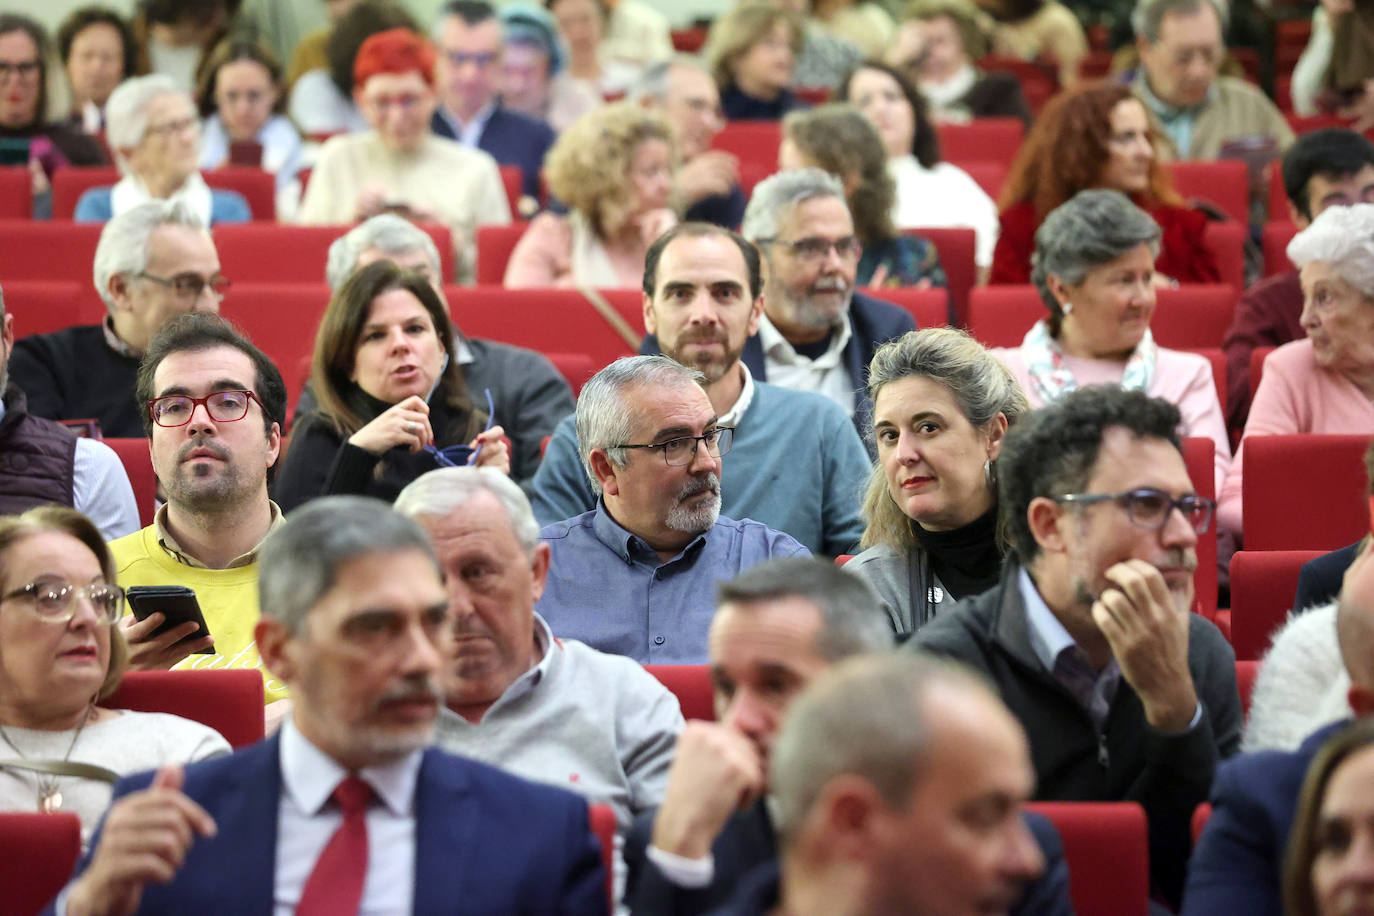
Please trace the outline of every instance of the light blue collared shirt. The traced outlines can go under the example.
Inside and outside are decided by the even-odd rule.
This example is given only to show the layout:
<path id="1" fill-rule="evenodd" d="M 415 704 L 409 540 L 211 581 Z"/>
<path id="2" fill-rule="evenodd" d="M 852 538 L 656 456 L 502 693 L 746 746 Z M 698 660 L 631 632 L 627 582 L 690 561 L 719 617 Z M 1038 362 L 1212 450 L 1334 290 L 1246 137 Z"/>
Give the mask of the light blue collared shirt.
<path id="1" fill-rule="evenodd" d="M 1142 67 L 1135 85 L 1140 97 L 1153 114 L 1173 143 L 1180 159 L 1188 159 L 1192 139 L 1197 121 L 1203 111 L 1215 98 L 1215 87 L 1210 87 L 1204 99 L 1200 104 L 1183 108 L 1176 107 L 1158 98 L 1149 87 L 1147 76 Z"/>

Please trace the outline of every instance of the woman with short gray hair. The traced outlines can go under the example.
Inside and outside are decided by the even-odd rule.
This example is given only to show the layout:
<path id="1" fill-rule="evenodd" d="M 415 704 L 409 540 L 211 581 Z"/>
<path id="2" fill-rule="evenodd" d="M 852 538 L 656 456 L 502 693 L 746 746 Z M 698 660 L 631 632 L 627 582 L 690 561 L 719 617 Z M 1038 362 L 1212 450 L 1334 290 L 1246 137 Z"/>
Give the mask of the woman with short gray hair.
<path id="1" fill-rule="evenodd" d="M 1230 464 L 1230 447 L 1210 362 L 1203 356 L 1157 346 L 1148 328 L 1156 304 L 1155 267 L 1161 233 L 1157 223 L 1119 191 L 1084 190 L 1051 212 L 1036 232 L 1031 277 L 1047 309 L 1047 316 L 1033 325 L 1019 347 L 993 351 L 1018 380 L 1033 408 L 1049 404 L 1085 385 L 1110 384 L 1162 398 L 1178 406 L 1183 418 L 1182 435 L 1211 438 L 1215 444 L 1215 483 L 1219 490 Z"/>
<path id="2" fill-rule="evenodd" d="M 1028 409 L 1026 398 L 1009 371 L 967 333 L 953 328 L 930 328 L 909 333 L 878 348 L 868 368 L 869 392 L 874 404 L 871 429 L 878 458 L 862 508 L 867 524 L 861 543 L 864 550 L 846 566 L 871 584 L 886 604 L 894 631 L 903 639 L 959 599 L 975 595 L 995 585 L 1000 577 L 1002 552 L 997 530 L 996 464 L 1007 429 Z"/>

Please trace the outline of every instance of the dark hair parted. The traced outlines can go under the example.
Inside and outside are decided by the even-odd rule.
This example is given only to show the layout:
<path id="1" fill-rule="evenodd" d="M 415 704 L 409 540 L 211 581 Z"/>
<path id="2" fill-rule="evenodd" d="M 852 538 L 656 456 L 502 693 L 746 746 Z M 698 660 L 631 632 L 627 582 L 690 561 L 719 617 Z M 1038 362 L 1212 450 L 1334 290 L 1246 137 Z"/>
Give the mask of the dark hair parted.
<path id="1" fill-rule="evenodd" d="M 253 389 L 262 407 L 265 432 L 270 434 L 273 423 L 284 424 L 287 406 L 287 392 L 281 373 L 272 360 L 251 342 L 241 330 L 222 317 L 199 312 L 191 312 L 171 318 L 155 335 L 139 367 L 135 392 L 146 434 L 151 435 L 153 426 L 147 402 L 157 396 L 154 386 L 154 379 L 158 366 L 169 355 L 181 352 L 199 352 L 222 346 L 233 348 L 248 356 L 254 367 Z"/>
<path id="2" fill-rule="evenodd" d="M 896 199 L 896 183 L 887 170 L 887 154 L 877 128 L 853 106 L 846 103 L 835 103 L 787 114 L 783 121 L 783 136 L 795 145 L 801 154 L 820 168 L 840 179 L 846 190 L 846 202 L 854 223 L 855 233 L 865 247 L 875 247 L 893 238 L 897 233 L 890 216 Z"/>
<path id="3" fill-rule="evenodd" d="M 490 20 L 497 18 L 494 6 L 484 0 L 449 0 L 440 9 L 436 17 L 436 22 L 440 22 L 449 17 L 456 17 L 462 20 L 467 26 L 475 26 Z"/>
<path id="4" fill-rule="evenodd" d="M 219 70 L 230 63 L 249 61 L 259 64 L 267 71 L 270 81 L 277 92 L 277 98 L 273 108 L 274 113 L 284 113 L 286 97 L 284 90 L 282 66 L 270 49 L 258 41 L 230 37 L 219 43 L 211 53 L 202 69 L 202 77 L 197 92 L 199 113 L 204 119 L 209 117 L 218 110 L 215 95 Z"/>
<path id="5" fill-rule="evenodd" d="M 998 462 L 999 504 L 1000 525 L 1010 542 L 1011 550 L 1024 566 L 1037 556 L 1040 550 L 1026 518 L 1030 502 L 1037 497 L 1052 498 L 1075 492 L 1082 492 L 1092 474 L 1106 430 L 1119 426 L 1138 437 L 1162 439 L 1179 449 L 1181 442 L 1178 431 L 1181 418 L 1178 408 L 1167 401 L 1109 384 L 1080 388 L 1055 403 L 1025 415 L 1008 433 Z"/>
<path id="6" fill-rule="evenodd" d="M 1374 143 L 1361 134 L 1342 128 L 1328 128 L 1300 135 L 1283 157 L 1281 171 L 1286 196 L 1297 212 L 1307 220 L 1313 219 L 1308 185 L 1313 177 L 1320 175 L 1335 180 L 1351 177 L 1367 166 L 1374 165 Z"/>
<path id="7" fill-rule="evenodd" d="M 914 134 L 911 153 L 924 168 L 932 168 L 941 161 L 938 132 L 930 118 L 928 103 L 908 77 L 897 69 L 883 62 L 869 59 L 859 64 L 846 75 L 840 85 L 837 101 L 850 103 L 850 85 L 857 74 L 865 70 L 870 70 L 883 73 L 894 79 L 913 113 Z"/>
<path id="8" fill-rule="evenodd" d="M 330 420 L 342 437 L 350 436 L 369 422 L 351 404 L 356 400 L 348 395 L 357 387 L 352 377 L 361 336 L 376 298 L 391 290 L 403 290 L 413 295 L 427 312 L 448 360 L 440 378 L 434 397 L 471 418 L 465 441 L 481 429 L 478 412 L 474 410 L 453 348 L 454 330 L 447 307 L 425 277 L 418 272 L 404 270 L 388 259 L 381 259 L 358 270 L 334 293 L 321 319 L 312 357 L 311 387 L 317 398 L 320 413 Z"/>
<path id="9" fill-rule="evenodd" d="M 33 19 L 23 15 L 8 13 L 0 13 L 0 35 L 21 31 L 27 35 L 35 45 L 37 55 L 39 88 L 33 120 L 22 127 L 30 127 L 43 123 L 46 117 L 48 98 L 47 84 L 48 80 L 47 65 L 51 55 L 51 42 L 42 25 Z"/>
<path id="10" fill-rule="evenodd" d="M 99 6 L 86 6 L 75 10 L 62 22 L 56 34 L 58 54 L 64 65 L 68 62 L 74 42 L 80 33 L 90 27 L 98 25 L 108 25 L 119 33 L 123 52 L 122 79 L 134 75 L 137 67 L 137 43 L 129 22 L 115 10 Z"/>
<path id="11" fill-rule="evenodd" d="M 405 28 L 419 34 L 419 25 L 412 16 L 392 0 L 363 0 L 338 19 L 326 40 L 325 53 L 331 80 L 345 96 L 351 98 L 354 86 L 354 62 L 363 43 L 372 35 L 395 28 Z"/>
<path id="12" fill-rule="evenodd" d="M 652 299 L 656 295 L 658 266 L 664 251 L 670 243 L 680 237 L 695 238 L 720 237 L 728 239 L 736 245 L 744 260 L 748 274 L 748 283 L 751 300 L 756 300 L 762 294 L 761 260 L 757 247 L 736 232 L 713 224 L 693 221 L 678 224 L 661 235 L 651 244 L 646 254 L 643 278 L 643 292 Z"/>

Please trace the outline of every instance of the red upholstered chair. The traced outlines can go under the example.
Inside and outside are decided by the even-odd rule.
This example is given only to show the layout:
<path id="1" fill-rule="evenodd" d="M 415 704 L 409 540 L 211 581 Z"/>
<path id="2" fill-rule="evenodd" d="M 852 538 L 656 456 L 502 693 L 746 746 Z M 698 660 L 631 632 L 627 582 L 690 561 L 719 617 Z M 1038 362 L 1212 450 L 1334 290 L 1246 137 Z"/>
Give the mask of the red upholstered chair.
<path id="1" fill-rule="evenodd" d="M 1226 160 L 1204 161 L 1190 160 L 1167 163 L 1163 166 L 1170 173 L 1175 190 L 1186 199 L 1204 201 L 1216 207 L 1242 226 L 1249 224 L 1249 172 L 1245 163 L 1238 160 Z"/>
<path id="2" fill-rule="evenodd" d="M 1261 242 L 1265 277 L 1272 276 L 1293 269 L 1293 265 L 1287 256 L 1286 250 L 1289 243 L 1298 231 L 1296 225 L 1290 222 L 1271 222 L 1263 226 Z"/>
<path id="3" fill-rule="evenodd" d="M 1047 310 L 1034 286 L 1017 284 L 977 287 L 970 292 L 967 316 L 967 329 L 978 341 L 989 347 L 1016 347 L 1020 345 L 1027 331 L 1039 320 L 1046 316 Z"/>
<path id="4" fill-rule="evenodd" d="M 488 286 L 468 287 L 448 286 L 445 292 L 455 323 L 467 334 L 513 344 L 548 353 L 583 353 L 598 367 L 636 351 L 602 317 L 579 291 L 567 289 L 509 289 Z M 643 335 L 642 298 L 639 290 L 599 290 L 636 334 Z"/>
<path id="5" fill-rule="evenodd" d="M 80 822 L 76 814 L 65 812 L 50 814 L 6 812 L 0 814 L 0 911 L 7 916 L 35 916 L 59 893 L 72 874 L 80 849 Z"/>
<path id="6" fill-rule="evenodd" d="M 582 353 L 553 352 L 545 354 L 569 385 L 575 398 L 579 395 L 582 387 L 600 368 L 592 358 Z"/>
<path id="7" fill-rule="evenodd" d="M 1254 348 L 1251 353 L 1249 368 L 1250 392 L 1252 400 L 1263 377 L 1263 368 L 1265 360 L 1272 351 L 1277 348 L 1270 346 Z"/>
<path id="8" fill-rule="evenodd" d="M 175 714 L 214 728 L 236 749 L 260 741 L 265 734 L 263 677 L 257 669 L 232 668 L 211 670 L 140 671 L 126 672 L 115 692 L 100 703 L 107 708 Z"/>
<path id="9" fill-rule="evenodd" d="M 211 188 L 233 191 L 243 195 L 249 206 L 254 222 L 276 222 L 275 192 L 275 175 L 260 168 L 237 166 L 226 166 L 203 172 L 204 179 Z"/>
<path id="10" fill-rule="evenodd" d="M 925 237 L 936 246 L 947 279 L 949 293 L 957 325 L 966 327 L 970 292 L 974 287 L 976 278 L 975 251 L 975 233 L 971 228 L 918 227 L 902 230 L 906 233 Z"/>
<path id="11" fill-rule="evenodd" d="M 0 167 L 0 219 L 30 219 L 32 215 L 32 177 L 28 169 L 22 166 Z"/>
<path id="12" fill-rule="evenodd" d="M 1331 550 L 1351 544 L 1369 531 L 1370 523 L 1363 455 L 1370 442 L 1370 435 L 1310 435 L 1252 436 L 1243 440 L 1243 480 L 1244 546 L 1246 550 Z"/>
<path id="13" fill-rule="evenodd" d="M 1147 830 L 1144 809 L 1134 802 L 1037 802 L 1026 806 L 1031 810 L 1049 817 L 1061 836 L 1070 873 L 1070 891 L 1075 911 L 1081 916 L 1146 916 L 1150 897 Z"/>
<path id="14" fill-rule="evenodd" d="M 56 331 L 78 325 L 95 323 L 103 316 L 104 310 L 96 311 L 88 301 L 95 296 L 89 284 L 85 285 L 72 281 L 3 280 L 3 294 L 6 313 L 13 315 L 16 338 Z"/>
<path id="15" fill-rule="evenodd" d="M 775 169 L 781 138 L 781 123 L 776 121 L 762 121 L 743 120 L 727 122 L 711 141 L 711 148 L 733 153 L 742 162 L 763 162 Z"/>
<path id="16" fill-rule="evenodd" d="M 958 163 L 958 166 L 968 173 L 985 193 L 996 202 L 1000 193 L 1009 169 L 1005 163 L 1000 161 L 970 161 Z"/>
<path id="17" fill-rule="evenodd" d="M 331 244 L 352 227 L 346 226 L 302 226 L 277 223 L 255 222 L 253 223 L 215 226 L 213 234 L 223 273 L 234 283 L 323 283 L 328 250 Z M 429 233 L 440 253 L 446 281 L 452 282 L 454 274 L 451 233 L 447 227 L 435 224 L 425 224 L 420 227 Z"/>
<path id="18" fill-rule="evenodd" d="M 776 161 L 761 157 L 756 159 L 746 160 L 741 160 L 739 164 L 739 187 L 746 200 L 752 197 L 755 187 L 778 170 Z"/>
<path id="19" fill-rule="evenodd" d="M 1195 597 L 1193 609 L 1209 619 L 1214 619 L 1217 607 L 1218 585 L 1217 560 L 1217 527 L 1214 519 L 1207 532 L 1198 536 L 1196 551 L 1197 566 L 1194 576 Z M 1209 498 L 1215 498 L 1215 443 L 1208 437 L 1185 437 L 1183 441 L 1183 456 L 1193 487 L 1197 494 Z"/>
<path id="20" fill-rule="evenodd" d="M 1238 660 L 1259 660 L 1267 648 L 1273 633 L 1285 620 L 1291 609 L 1302 564 L 1323 554 L 1318 550 L 1247 550 L 1235 552 L 1230 562 L 1231 596 L 1231 643 Z"/>
<path id="21" fill-rule="evenodd" d="M 148 440 L 143 438 L 104 438 L 103 442 L 115 451 L 122 463 L 133 489 L 141 526 L 151 525 L 156 508 L 157 482 L 151 459 Z"/>
<path id="22" fill-rule="evenodd" d="M 102 228 L 99 224 L 24 220 L 0 220 L 0 281 L 7 284 L 12 280 L 65 281 L 78 281 L 89 287 L 95 250 Z"/>
<path id="23" fill-rule="evenodd" d="M 512 219 L 518 221 L 523 218 L 519 209 L 519 202 L 523 195 L 523 171 L 519 166 L 509 165 L 500 165 L 499 169 L 500 177 L 509 203 Z"/>
<path id="24" fill-rule="evenodd" d="M 911 314 L 918 328 L 939 327 L 947 325 L 949 320 L 949 292 L 944 289 L 921 289 L 900 287 L 898 288 L 861 288 L 863 294 L 900 306 Z"/>
<path id="25" fill-rule="evenodd" d="M 327 285 L 321 282 L 302 283 L 234 283 L 222 305 L 221 314 L 241 327 L 255 344 L 274 361 L 286 382 L 289 404 L 293 407 L 309 375 L 309 366 L 319 322 L 331 296 Z"/>
<path id="26" fill-rule="evenodd" d="M 703 27 L 692 27 L 694 28 L 674 29 L 671 33 L 671 40 L 675 51 L 687 54 L 692 54 L 698 52 L 706 41 L 708 30 Z"/>
<path id="27" fill-rule="evenodd" d="M 1269 170 L 1267 206 L 1267 222 L 1272 223 L 1281 223 L 1290 221 L 1289 201 L 1283 182 L 1281 169 L 1277 164 Z"/>
<path id="28" fill-rule="evenodd" d="M 646 670 L 654 676 L 676 696 L 679 701 L 684 718 L 715 721 L 713 692 L 708 665 L 645 665 Z"/>
<path id="29" fill-rule="evenodd" d="M 476 280 L 479 285 L 490 286 L 502 286 L 507 265 L 514 248 L 528 226 L 528 222 L 517 222 L 506 226 L 479 226 L 476 231 L 477 264 L 476 269 Z"/>
<path id="30" fill-rule="evenodd" d="M 1237 290 L 1245 289 L 1245 267 L 1244 244 L 1249 231 L 1246 225 L 1232 221 L 1208 223 L 1205 234 L 1205 242 L 1214 254 L 1221 282 L 1229 284 Z"/>
<path id="31" fill-rule="evenodd" d="M 996 162 L 1009 169 L 1024 136 L 1025 126 L 1020 119 L 1013 117 L 976 118 L 964 124 L 942 123 L 936 125 L 940 143 L 941 159 L 966 168 L 965 163 Z"/>
<path id="32" fill-rule="evenodd" d="M 1248 716 L 1251 700 L 1260 662 L 1255 660 L 1236 660 L 1236 677 L 1239 697 L 1242 707 L 1243 716 Z"/>
<path id="33" fill-rule="evenodd" d="M 606 894 L 610 913 L 614 913 L 614 880 L 615 840 L 618 826 L 614 809 L 609 804 L 601 803 L 589 804 L 589 819 L 592 832 L 596 835 L 599 842 L 606 881 Z"/>
<path id="34" fill-rule="evenodd" d="M 71 220 L 80 197 L 89 189 L 114 185 L 121 178 L 118 169 L 113 166 L 85 166 L 77 167 L 69 166 L 55 171 L 52 178 L 52 217 L 57 220 Z"/>

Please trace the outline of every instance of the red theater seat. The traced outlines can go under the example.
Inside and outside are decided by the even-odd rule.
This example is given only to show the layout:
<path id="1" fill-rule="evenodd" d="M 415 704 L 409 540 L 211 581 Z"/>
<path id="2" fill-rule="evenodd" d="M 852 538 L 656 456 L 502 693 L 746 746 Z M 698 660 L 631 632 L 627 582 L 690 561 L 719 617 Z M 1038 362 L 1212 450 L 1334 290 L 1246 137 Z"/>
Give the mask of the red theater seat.
<path id="1" fill-rule="evenodd" d="M 1247 550 L 1234 553 L 1230 563 L 1231 597 L 1231 642 L 1238 660 L 1253 660 L 1261 658 L 1268 646 L 1273 632 L 1283 623 L 1291 609 L 1302 564 L 1323 554 L 1318 550 Z"/>
<path id="2" fill-rule="evenodd" d="M 897 288 L 864 288 L 860 290 L 864 295 L 900 306 L 911 314 L 918 328 L 937 327 L 946 326 L 949 322 L 949 308 L 950 296 L 947 289 L 920 289 L 905 287 Z"/>
<path id="3" fill-rule="evenodd" d="M 1243 227 L 1249 224 L 1249 173 L 1246 164 L 1238 160 L 1218 160 L 1214 161 L 1181 161 L 1166 163 L 1165 167 L 1170 173 L 1175 190 L 1186 199 L 1204 201 L 1216 207 Z"/>
<path id="4" fill-rule="evenodd" d="M 80 850 L 80 822 L 76 814 L 65 812 L 50 814 L 6 812 L 0 814 L 0 911 L 7 916 L 35 916 L 55 897 L 70 878 Z"/>
<path id="5" fill-rule="evenodd" d="M 733 153 L 741 162 L 765 162 L 775 168 L 781 140 L 781 123 L 776 121 L 763 121 L 742 120 L 727 122 L 711 141 L 711 148 Z"/>
<path id="6" fill-rule="evenodd" d="M 22 166 L 0 167 L 0 219 L 30 219 L 32 215 L 32 176 L 27 168 Z"/>
<path id="7" fill-rule="evenodd" d="M 71 281 L 3 280 L 3 294 L 6 313 L 14 316 L 14 329 L 17 338 L 53 332 L 77 325 L 95 323 L 103 317 L 104 309 L 97 310 L 91 307 L 89 300 L 95 296 L 89 285 Z"/>
<path id="8" fill-rule="evenodd" d="M 684 718 L 715 721 L 713 692 L 708 665 L 645 665 L 646 670 L 667 687 L 678 698 Z"/>
<path id="9" fill-rule="evenodd" d="M 26 220 L 0 220 L 0 282 L 6 283 L 17 280 L 80 282 L 90 288 L 94 253 L 102 228 L 100 224 L 80 224 Z"/>
<path id="10" fill-rule="evenodd" d="M 582 353 L 572 353 L 554 352 L 545 354 L 569 385 L 575 398 L 579 395 L 582 387 L 600 368 L 593 359 Z"/>
<path id="11" fill-rule="evenodd" d="M 289 401 L 288 416 L 309 376 L 309 366 L 319 323 L 330 298 L 329 288 L 322 282 L 309 283 L 235 283 L 221 307 L 221 314 L 242 328 L 253 342 L 275 362 L 286 383 Z"/>
<path id="12" fill-rule="evenodd" d="M 958 326 L 966 326 L 970 291 L 974 288 L 976 277 L 975 252 L 975 233 L 971 228 L 918 227 L 903 230 L 904 233 L 924 237 L 936 246 L 946 277 L 955 319 Z"/>
<path id="13" fill-rule="evenodd" d="M 940 142 L 941 159 L 964 167 L 964 163 L 985 162 L 998 162 L 1008 169 L 1020 146 L 1026 127 L 1020 119 L 1013 117 L 993 118 L 976 118 L 964 124 L 941 123 L 936 126 Z"/>
<path id="14" fill-rule="evenodd" d="M 152 524 L 156 508 L 157 482 L 151 459 L 148 440 L 143 438 L 103 438 L 103 442 L 117 453 L 132 486 L 141 525 L 146 526 Z"/>
<path id="15" fill-rule="evenodd" d="M 1199 536 L 1196 551 L 1197 566 L 1193 577 L 1195 590 L 1194 610 L 1209 619 L 1215 619 L 1218 593 L 1217 552 L 1217 527 L 1214 519 L 1207 532 Z M 1215 443 L 1209 437 L 1185 437 L 1182 442 L 1184 459 L 1193 488 L 1198 495 L 1214 499 L 1216 494 L 1215 481 Z"/>
<path id="16" fill-rule="evenodd" d="M 1070 873 L 1070 893 L 1077 916 L 1146 916 L 1150 900 L 1147 826 L 1144 810 L 1134 802 L 1035 802 L 1026 807 L 1045 816 L 1053 822 L 1061 837 Z"/>
<path id="17" fill-rule="evenodd" d="M 1248 232 L 1247 225 L 1232 221 L 1208 223 L 1204 238 L 1205 242 L 1214 255 L 1221 283 L 1230 284 L 1236 290 L 1245 289 L 1245 260 L 1244 247 Z"/>
<path id="18" fill-rule="evenodd" d="M 263 681 L 261 672 L 256 669 L 235 668 L 210 670 L 141 671 L 125 673 L 115 692 L 100 703 L 107 708 L 169 713 L 199 722 L 215 729 L 236 749 L 260 741 L 265 734 Z"/>
<path id="19" fill-rule="evenodd" d="M 1331 550 L 1351 544 L 1369 531 L 1370 523 L 1363 455 L 1370 442 L 1370 435 L 1316 435 L 1250 436 L 1242 442 L 1243 478 L 1244 549 L 1249 550 Z"/>
<path id="20" fill-rule="evenodd" d="M 229 166 L 201 173 L 210 188 L 234 191 L 242 195 L 248 203 L 254 221 L 275 221 L 275 180 L 272 174 L 257 168 Z M 118 169 L 113 166 L 64 167 L 54 173 L 52 183 L 53 219 L 70 220 L 82 194 L 91 189 L 113 185 L 121 179 Z"/>
<path id="21" fill-rule="evenodd" d="M 523 172 L 520 167 L 511 165 L 499 166 L 500 177 L 507 197 L 512 219 L 517 221 L 523 218 L 519 208 L 519 203 L 523 195 Z"/>
<path id="22" fill-rule="evenodd" d="M 517 222 L 506 226 L 478 226 L 476 233 L 477 260 L 476 271 L 476 281 L 479 285 L 490 286 L 502 286 L 507 265 L 514 248 L 528 226 L 528 222 Z"/>
<path id="23" fill-rule="evenodd" d="M 455 323 L 467 334 L 513 344 L 548 353 L 582 353 L 599 368 L 621 356 L 634 354 L 636 350 L 615 331 L 579 291 L 567 289 L 508 289 L 488 286 L 468 287 L 448 286 L 445 291 Z M 637 336 L 643 334 L 642 296 L 639 290 L 599 290 Z"/>
<path id="24" fill-rule="evenodd" d="M 995 201 L 998 199 L 1009 169 L 1005 163 L 998 161 L 968 161 L 959 163 L 958 166 L 968 173 L 985 193 Z"/>
<path id="25" fill-rule="evenodd" d="M 1255 680 L 1257 676 L 1260 662 L 1252 660 L 1237 660 L 1236 665 L 1236 677 L 1239 697 L 1241 702 L 1243 716 L 1248 716 Z"/>
<path id="26" fill-rule="evenodd" d="M 304 226 L 273 223 L 250 223 L 216 226 L 213 234 L 223 273 L 234 283 L 320 283 L 324 281 L 327 255 L 330 245 L 352 227 L 346 225 L 328 226 Z M 429 233 L 439 251 L 446 281 L 452 282 L 454 277 L 451 233 L 447 227 L 435 224 L 422 224 L 421 228 Z"/>
<path id="27" fill-rule="evenodd" d="M 1287 246 L 1298 231 L 1295 224 L 1288 222 L 1269 222 L 1262 229 L 1261 243 L 1265 276 L 1272 276 L 1293 269 L 1293 265 L 1287 255 Z"/>

